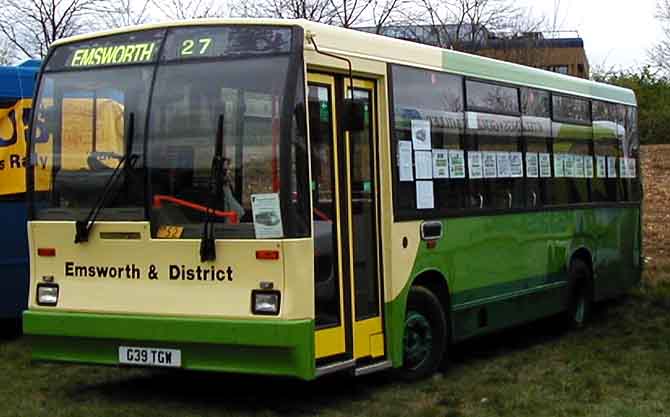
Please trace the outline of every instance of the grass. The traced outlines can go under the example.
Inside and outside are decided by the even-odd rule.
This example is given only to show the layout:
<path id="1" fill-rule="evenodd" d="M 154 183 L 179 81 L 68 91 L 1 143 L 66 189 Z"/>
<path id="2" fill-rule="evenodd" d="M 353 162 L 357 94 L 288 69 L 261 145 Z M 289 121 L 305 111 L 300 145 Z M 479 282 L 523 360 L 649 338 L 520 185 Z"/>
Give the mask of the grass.
<path id="1" fill-rule="evenodd" d="M 188 372 L 169 372 L 54 364 L 30 364 L 29 343 L 24 339 L 7 339 L 0 341 L 0 415 L 17 416 L 285 416 L 432 416 L 447 417 L 470 416 L 667 416 L 670 404 L 670 273 L 669 269 L 660 272 L 654 284 L 645 284 L 625 298 L 599 306 L 590 327 L 577 331 L 564 332 L 556 319 L 545 320 L 459 346 L 452 353 L 453 361 L 447 372 L 418 383 L 400 383 L 390 372 L 359 378 L 336 376 L 308 383 L 275 378 Z"/>

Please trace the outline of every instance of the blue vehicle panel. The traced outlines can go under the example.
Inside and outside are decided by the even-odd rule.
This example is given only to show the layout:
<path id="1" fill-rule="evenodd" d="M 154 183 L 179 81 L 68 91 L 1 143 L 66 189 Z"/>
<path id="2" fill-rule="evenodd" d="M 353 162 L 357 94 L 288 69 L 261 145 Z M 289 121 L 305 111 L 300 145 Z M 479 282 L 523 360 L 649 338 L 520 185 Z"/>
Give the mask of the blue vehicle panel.
<path id="1" fill-rule="evenodd" d="M 29 60 L 19 65 L 0 67 L 0 182 L 0 225 L 0 310 L 0 318 L 17 318 L 27 306 L 28 290 L 28 254 L 26 228 L 27 212 L 25 200 L 25 172 L 23 168 L 26 147 L 25 140 L 26 135 L 24 110 L 30 107 L 30 101 L 34 90 L 36 75 L 39 69 L 40 60 Z"/>

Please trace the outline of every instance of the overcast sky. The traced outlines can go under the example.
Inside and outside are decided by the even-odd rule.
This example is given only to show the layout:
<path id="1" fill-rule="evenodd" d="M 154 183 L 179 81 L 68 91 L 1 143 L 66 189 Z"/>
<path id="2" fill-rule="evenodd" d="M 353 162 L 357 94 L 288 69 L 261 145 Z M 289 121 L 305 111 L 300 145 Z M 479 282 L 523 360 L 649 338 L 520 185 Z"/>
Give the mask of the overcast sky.
<path id="1" fill-rule="evenodd" d="M 559 23 L 562 29 L 571 30 L 578 30 L 585 43 L 585 46 L 591 66 L 600 66 L 622 68 L 638 67 L 646 63 L 646 52 L 660 35 L 660 28 L 654 17 L 656 0 L 561 0 L 561 10 L 559 14 Z M 553 13 L 555 0 L 517 0 L 517 5 L 531 7 L 535 14 L 551 16 Z"/>

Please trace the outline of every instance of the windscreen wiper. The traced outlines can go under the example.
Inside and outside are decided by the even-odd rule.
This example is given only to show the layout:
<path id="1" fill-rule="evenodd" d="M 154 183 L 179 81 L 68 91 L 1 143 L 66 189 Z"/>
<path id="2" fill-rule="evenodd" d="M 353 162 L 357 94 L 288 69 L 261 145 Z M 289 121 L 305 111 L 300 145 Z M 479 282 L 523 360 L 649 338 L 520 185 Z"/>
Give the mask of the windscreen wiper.
<path id="1" fill-rule="evenodd" d="M 223 196 L 224 166 L 224 157 L 223 153 L 224 141 L 224 117 L 223 113 L 219 115 L 217 122 L 217 129 L 215 139 L 215 152 L 212 160 L 209 183 L 210 189 L 210 201 L 207 210 L 201 238 L 200 252 L 201 262 L 212 261 L 216 259 L 216 253 L 214 231 L 213 216 L 218 207 L 218 203 L 222 200 Z"/>
<path id="2" fill-rule="evenodd" d="M 139 156 L 132 154 L 133 139 L 134 135 L 134 113 L 130 113 L 128 123 L 126 142 L 126 149 L 124 155 L 120 156 L 111 154 L 119 158 L 119 161 L 105 185 L 100 197 L 88 215 L 85 220 L 77 220 L 75 225 L 76 231 L 74 243 L 88 242 L 90 232 L 99 214 L 105 206 L 108 198 L 113 186 L 121 175 L 121 167 L 123 166 L 124 177 L 127 177 Z M 92 154 L 89 158 L 93 158 L 94 162 L 89 160 L 89 165 L 94 164 L 102 164 Z M 101 151 L 97 154 L 103 154 Z"/>

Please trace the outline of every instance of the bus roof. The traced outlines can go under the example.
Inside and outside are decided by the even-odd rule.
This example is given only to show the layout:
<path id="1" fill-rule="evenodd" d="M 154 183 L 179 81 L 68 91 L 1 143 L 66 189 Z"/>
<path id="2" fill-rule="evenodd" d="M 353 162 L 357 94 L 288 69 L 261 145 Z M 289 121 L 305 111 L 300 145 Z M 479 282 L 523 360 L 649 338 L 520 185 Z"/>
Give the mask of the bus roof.
<path id="1" fill-rule="evenodd" d="M 11 99 L 32 97 L 35 80 L 35 76 L 39 69 L 41 60 L 28 60 L 16 66 L 0 66 L 0 99 Z"/>
<path id="2" fill-rule="evenodd" d="M 200 25 L 243 24 L 293 26 L 300 26 L 313 34 L 320 50 L 352 56 L 443 71 L 470 77 L 543 89 L 555 92 L 614 102 L 634 106 L 638 105 L 632 90 L 539 69 L 479 56 L 364 32 L 298 19 L 196 19 L 195 20 L 164 22 L 130 27 L 76 36 L 56 41 L 54 46 L 97 37 L 148 29 Z"/>

